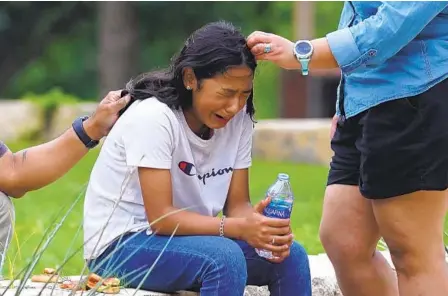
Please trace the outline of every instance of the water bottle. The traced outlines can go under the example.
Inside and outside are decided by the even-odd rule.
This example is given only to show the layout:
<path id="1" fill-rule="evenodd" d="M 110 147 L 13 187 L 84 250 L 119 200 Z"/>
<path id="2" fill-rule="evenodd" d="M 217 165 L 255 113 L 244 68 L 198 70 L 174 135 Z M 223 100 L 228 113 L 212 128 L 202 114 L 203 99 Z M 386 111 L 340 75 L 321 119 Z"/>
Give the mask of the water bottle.
<path id="1" fill-rule="evenodd" d="M 284 173 L 279 173 L 276 182 L 269 187 L 266 193 L 266 198 L 270 196 L 271 200 L 270 202 L 263 211 L 263 215 L 268 217 L 286 219 L 290 218 L 292 210 L 294 198 L 289 180 L 289 175 Z M 266 250 L 256 249 L 257 254 L 261 257 L 270 259 L 274 258 L 273 254 L 269 251 Z"/>

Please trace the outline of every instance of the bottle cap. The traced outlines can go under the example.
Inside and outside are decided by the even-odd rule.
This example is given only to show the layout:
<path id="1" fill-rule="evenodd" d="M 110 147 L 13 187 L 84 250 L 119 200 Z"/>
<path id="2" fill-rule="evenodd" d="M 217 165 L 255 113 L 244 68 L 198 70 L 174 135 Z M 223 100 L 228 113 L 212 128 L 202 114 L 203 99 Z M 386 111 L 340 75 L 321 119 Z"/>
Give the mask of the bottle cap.
<path id="1" fill-rule="evenodd" d="M 289 180 L 289 175 L 285 173 L 279 173 L 278 175 L 278 179 L 281 180 Z"/>

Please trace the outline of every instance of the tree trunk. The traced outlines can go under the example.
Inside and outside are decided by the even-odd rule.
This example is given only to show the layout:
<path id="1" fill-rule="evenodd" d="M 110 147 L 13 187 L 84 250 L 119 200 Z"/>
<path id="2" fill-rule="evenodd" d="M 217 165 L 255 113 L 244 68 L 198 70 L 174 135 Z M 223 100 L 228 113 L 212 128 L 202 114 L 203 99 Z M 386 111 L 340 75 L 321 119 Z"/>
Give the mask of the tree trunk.
<path id="1" fill-rule="evenodd" d="M 99 99 L 103 98 L 108 92 L 124 88 L 125 84 L 132 77 L 136 75 L 139 51 L 138 32 L 138 24 L 135 4 L 130 2 L 122 1 L 106 1 L 98 3 L 99 29 L 99 49 L 98 53 L 99 73 Z"/>

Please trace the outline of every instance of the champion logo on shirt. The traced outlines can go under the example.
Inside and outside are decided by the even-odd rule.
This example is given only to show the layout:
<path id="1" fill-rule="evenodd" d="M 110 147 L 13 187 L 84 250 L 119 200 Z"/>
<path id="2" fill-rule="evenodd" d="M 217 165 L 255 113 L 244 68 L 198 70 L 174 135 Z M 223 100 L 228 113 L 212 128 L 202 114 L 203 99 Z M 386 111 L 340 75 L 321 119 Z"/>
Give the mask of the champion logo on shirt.
<path id="1" fill-rule="evenodd" d="M 195 176 L 197 175 L 198 179 L 202 181 L 204 185 L 206 185 L 206 181 L 207 179 L 222 175 L 227 174 L 233 171 L 232 167 L 223 168 L 215 170 L 214 167 L 211 171 L 204 174 L 203 175 L 197 174 L 195 166 L 194 164 L 184 161 L 180 161 L 178 165 L 178 166 L 182 172 L 189 176 Z"/>

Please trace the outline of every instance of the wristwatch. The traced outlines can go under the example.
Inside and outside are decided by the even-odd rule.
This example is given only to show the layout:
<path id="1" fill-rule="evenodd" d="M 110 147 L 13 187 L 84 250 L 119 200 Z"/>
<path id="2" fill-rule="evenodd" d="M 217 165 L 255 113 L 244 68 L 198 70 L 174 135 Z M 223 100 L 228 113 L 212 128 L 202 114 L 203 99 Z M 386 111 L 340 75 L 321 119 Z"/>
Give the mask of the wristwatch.
<path id="1" fill-rule="evenodd" d="M 93 140 L 89 137 L 84 128 L 83 123 L 83 122 L 89 118 L 88 116 L 83 116 L 78 118 L 73 122 L 72 126 L 75 132 L 79 138 L 88 149 L 94 148 L 95 147 L 99 144 L 99 140 Z"/>
<path id="2" fill-rule="evenodd" d="M 294 45 L 293 49 L 293 53 L 294 55 L 301 65 L 302 75 L 308 75 L 308 65 L 314 50 L 314 48 L 312 44 L 309 40 L 298 40 Z"/>

